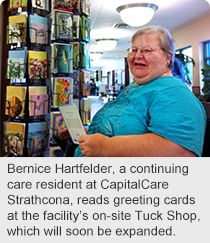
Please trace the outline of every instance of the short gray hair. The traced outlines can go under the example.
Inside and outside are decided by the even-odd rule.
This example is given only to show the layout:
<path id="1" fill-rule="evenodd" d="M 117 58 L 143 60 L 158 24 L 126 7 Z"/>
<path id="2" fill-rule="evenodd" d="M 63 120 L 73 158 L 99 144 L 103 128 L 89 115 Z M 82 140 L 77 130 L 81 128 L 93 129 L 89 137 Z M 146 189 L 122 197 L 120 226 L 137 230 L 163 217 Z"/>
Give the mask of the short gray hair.
<path id="1" fill-rule="evenodd" d="M 155 33 L 158 39 L 159 39 L 161 48 L 167 53 L 171 55 L 171 60 L 169 66 L 170 69 L 174 69 L 173 68 L 175 53 L 175 45 L 170 33 L 168 30 L 162 27 L 158 26 L 149 26 L 147 27 L 140 28 L 132 37 L 131 41 L 132 45 L 137 36 L 142 35 Z"/>

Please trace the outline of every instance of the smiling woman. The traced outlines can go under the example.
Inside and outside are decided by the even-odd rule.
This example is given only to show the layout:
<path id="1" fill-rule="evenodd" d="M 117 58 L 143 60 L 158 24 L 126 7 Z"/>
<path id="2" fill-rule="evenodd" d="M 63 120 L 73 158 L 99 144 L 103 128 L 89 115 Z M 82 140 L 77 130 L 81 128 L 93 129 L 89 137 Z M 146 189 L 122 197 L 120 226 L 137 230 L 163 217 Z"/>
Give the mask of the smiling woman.
<path id="1" fill-rule="evenodd" d="M 75 156 L 107 156 L 115 157 L 144 156 L 148 157 L 155 156 L 174 156 L 178 157 L 191 156 L 201 156 L 203 147 L 203 143 L 206 124 L 205 110 L 200 102 L 186 86 L 181 80 L 173 76 L 171 72 L 174 60 L 174 44 L 170 34 L 167 30 L 161 27 L 153 26 L 149 26 L 141 29 L 134 34 L 131 41 L 132 45 L 127 57 L 129 67 L 135 81 L 124 89 L 120 91 L 116 99 L 108 102 L 96 113 L 88 130 L 87 135 L 82 135 L 79 140 L 80 145 L 75 152 Z M 59 135 L 66 137 L 67 130 L 62 130 Z"/>
<path id="2" fill-rule="evenodd" d="M 165 29 L 162 28 L 161 30 L 154 27 L 149 28 L 143 28 L 136 32 L 132 38 L 132 45 L 131 50 L 128 54 L 128 63 L 131 71 L 134 77 L 136 84 L 142 84 L 150 82 L 158 77 L 167 76 L 172 76 L 171 71 L 171 67 L 173 66 L 174 56 L 174 45 L 172 40 Z"/>

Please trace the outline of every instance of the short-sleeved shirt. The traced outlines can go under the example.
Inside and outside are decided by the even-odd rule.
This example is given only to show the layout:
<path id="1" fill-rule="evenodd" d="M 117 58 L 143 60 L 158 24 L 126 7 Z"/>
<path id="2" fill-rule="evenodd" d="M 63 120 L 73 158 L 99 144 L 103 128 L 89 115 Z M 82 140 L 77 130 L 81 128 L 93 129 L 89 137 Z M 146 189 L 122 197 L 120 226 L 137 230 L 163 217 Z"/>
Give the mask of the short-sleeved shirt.
<path id="1" fill-rule="evenodd" d="M 115 100 L 110 101 L 103 106 L 95 115 L 90 126 L 87 134 L 91 134 L 100 133 L 109 137 L 117 136 L 136 135 L 144 134 L 152 132 L 161 136 L 193 152 L 199 156 L 202 156 L 202 150 L 206 124 L 207 121 L 204 108 L 201 103 L 181 80 L 175 77 L 161 77 L 144 85 L 132 85 L 133 83 L 121 90 Z M 75 152 L 75 156 L 82 156 L 78 147 Z"/>

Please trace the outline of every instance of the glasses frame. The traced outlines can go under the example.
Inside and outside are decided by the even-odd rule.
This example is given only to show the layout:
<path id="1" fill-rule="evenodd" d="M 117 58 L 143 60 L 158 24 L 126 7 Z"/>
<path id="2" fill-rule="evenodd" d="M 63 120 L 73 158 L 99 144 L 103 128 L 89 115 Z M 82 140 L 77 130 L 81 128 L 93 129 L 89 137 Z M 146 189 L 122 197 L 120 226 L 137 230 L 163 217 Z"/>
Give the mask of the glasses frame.
<path id="1" fill-rule="evenodd" d="M 133 51 L 132 48 L 129 49 L 128 54 L 130 56 L 135 56 L 139 50 L 143 56 L 148 56 L 152 54 L 152 52 L 156 51 L 157 50 L 161 50 L 166 51 L 162 48 L 154 48 L 146 47 L 144 48 L 136 48 L 135 53 L 134 54 L 130 53 Z M 147 49 L 151 50 L 147 53 L 145 53 L 145 50 L 149 50 Z"/>

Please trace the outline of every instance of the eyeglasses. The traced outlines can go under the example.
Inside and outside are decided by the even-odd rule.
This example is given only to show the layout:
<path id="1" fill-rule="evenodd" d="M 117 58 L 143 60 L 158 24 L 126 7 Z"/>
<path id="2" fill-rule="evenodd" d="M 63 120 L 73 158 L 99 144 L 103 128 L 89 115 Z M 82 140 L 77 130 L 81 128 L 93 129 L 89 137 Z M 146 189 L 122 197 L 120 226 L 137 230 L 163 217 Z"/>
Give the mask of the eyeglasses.
<path id="1" fill-rule="evenodd" d="M 153 52 L 157 50 L 163 50 L 163 48 L 152 48 L 146 47 L 141 49 L 137 48 L 130 48 L 128 51 L 128 55 L 133 56 L 135 56 L 137 54 L 138 50 L 140 51 L 142 55 L 146 56 L 151 54 Z"/>

